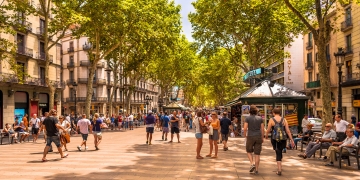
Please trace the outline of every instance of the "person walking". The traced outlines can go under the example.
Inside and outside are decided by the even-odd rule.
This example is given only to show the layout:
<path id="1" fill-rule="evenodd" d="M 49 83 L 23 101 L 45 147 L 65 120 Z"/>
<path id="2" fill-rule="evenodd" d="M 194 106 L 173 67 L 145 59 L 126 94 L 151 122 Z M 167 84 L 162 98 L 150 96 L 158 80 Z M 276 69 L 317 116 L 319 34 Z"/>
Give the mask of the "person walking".
<path id="1" fill-rule="evenodd" d="M 292 138 L 291 132 L 290 132 L 288 124 L 285 118 L 281 117 L 280 112 L 281 112 L 279 108 L 275 108 L 272 112 L 274 117 L 270 119 L 269 120 L 268 126 L 267 130 L 265 134 L 265 138 L 268 139 L 268 135 L 272 130 L 272 136 L 271 141 L 274 151 L 275 149 L 276 154 L 276 158 L 278 170 L 276 174 L 280 176 L 281 175 L 282 165 L 281 160 L 282 162 L 282 151 L 286 146 L 286 133 L 290 139 L 290 142 L 293 148 L 295 145 Z"/>
<path id="2" fill-rule="evenodd" d="M 86 143 L 88 137 L 89 131 L 89 129 L 92 130 L 91 125 L 91 123 L 89 119 L 87 119 L 85 114 L 83 114 L 82 117 L 83 118 L 79 120 L 77 124 L 77 132 L 78 130 L 81 134 L 82 138 L 82 143 L 76 148 L 80 151 L 81 151 L 81 147 L 84 145 L 86 151 L 88 148 L 86 144 Z"/>
<path id="3" fill-rule="evenodd" d="M 177 118 L 177 114 L 176 111 L 173 111 L 173 114 L 170 119 L 171 125 L 171 141 L 168 142 L 172 143 L 173 141 L 173 137 L 175 133 L 176 133 L 178 141 L 178 143 L 181 143 L 179 139 L 180 138 L 179 133 L 180 133 L 179 124 L 180 120 L 178 116 Z"/>
<path id="4" fill-rule="evenodd" d="M 219 135 L 220 121 L 216 112 L 215 111 L 211 113 L 211 120 L 210 118 L 209 122 L 213 129 L 213 134 L 211 135 L 209 135 L 210 152 L 207 156 L 206 154 L 206 157 L 217 158 L 218 152 L 218 146 L 217 142 L 219 139 Z M 215 150 L 215 154 L 216 155 L 212 156 L 212 152 L 214 148 Z"/>
<path id="5" fill-rule="evenodd" d="M 162 139 L 163 141 L 165 136 L 165 141 L 167 141 L 167 138 L 169 130 L 169 126 L 170 118 L 169 119 L 168 114 L 166 111 L 165 113 L 162 117 L 162 132 L 163 130 L 162 135 Z"/>
<path id="6" fill-rule="evenodd" d="M 257 116 L 258 112 L 258 108 L 256 106 L 252 105 L 250 107 L 250 116 L 246 117 L 244 124 L 244 135 L 246 139 L 246 149 L 248 158 L 250 162 L 250 173 L 255 171 L 254 175 L 255 174 L 258 174 L 258 170 L 260 161 L 260 155 L 262 148 L 262 144 L 264 140 L 264 124 L 262 118 L 259 116 Z M 254 154 L 255 156 L 255 164 L 254 161 Z"/>
<path id="7" fill-rule="evenodd" d="M 32 130 L 33 142 L 37 143 L 36 142 L 38 138 L 40 125 L 40 120 L 41 119 L 37 118 L 37 114 L 33 114 L 33 118 L 31 118 L 30 123 L 31 128 L 32 126 L 31 132 Z"/>
<path id="8" fill-rule="evenodd" d="M 100 149 L 98 147 L 101 142 L 102 138 L 101 128 L 102 122 L 102 120 L 100 118 L 98 113 L 96 113 L 95 112 L 94 117 L 91 123 L 92 130 L 94 138 L 94 143 L 96 151 Z"/>
<path id="9" fill-rule="evenodd" d="M 52 142 L 54 142 L 60 154 L 61 158 L 65 158 L 68 157 L 68 154 L 63 154 L 61 147 L 59 135 L 59 129 L 60 129 L 64 131 L 66 130 L 59 124 L 58 123 L 58 119 L 56 118 L 57 112 L 55 109 L 53 109 L 49 111 L 49 116 L 45 118 L 45 119 L 42 126 L 46 130 L 47 138 L 46 145 L 44 149 L 42 161 L 45 162 L 47 161 L 46 156 L 50 147 Z"/>
<path id="10" fill-rule="evenodd" d="M 59 129 L 60 137 L 61 146 L 64 146 L 65 150 L 63 151 L 68 151 L 66 144 L 68 143 L 65 137 L 66 136 L 70 133 L 71 127 L 70 123 L 67 121 L 63 119 L 66 119 L 62 116 L 60 116 L 59 119 L 59 124 L 64 128 L 62 129 L 66 129 L 64 130 L 66 131 L 60 130 Z M 70 137 L 69 135 L 68 137 Z"/>
<path id="11" fill-rule="evenodd" d="M 197 145 L 196 150 L 197 156 L 196 154 L 196 159 L 203 159 L 203 158 L 200 154 L 201 149 L 203 144 L 203 135 L 201 131 L 200 126 L 205 126 L 204 121 L 202 117 L 202 112 L 198 110 L 197 115 L 194 119 L 193 124 L 195 128 L 195 136 L 197 140 Z"/>
<path id="12" fill-rule="evenodd" d="M 154 128 L 156 119 L 155 118 L 153 115 L 151 110 L 149 110 L 148 114 L 145 119 L 146 129 L 146 134 L 147 132 L 146 139 L 146 144 L 147 144 L 151 145 L 152 137 L 153 132 L 154 134 Z"/>
<path id="13" fill-rule="evenodd" d="M 134 122 L 134 118 L 133 114 L 131 114 L 128 116 L 129 128 L 131 130 L 133 130 Z"/>
<path id="14" fill-rule="evenodd" d="M 227 112 L 223 112 L 223 115 L 221 121 L 220 119 L 220 123 L 221 131 L 220 129 L 222 140 L 223 146 L 223 150 L 226 151 L 228 150 L 227 142 L 228 140 L 231 124 L 232 124 L 230 118 L 229 120 L 227 116 Z"/>

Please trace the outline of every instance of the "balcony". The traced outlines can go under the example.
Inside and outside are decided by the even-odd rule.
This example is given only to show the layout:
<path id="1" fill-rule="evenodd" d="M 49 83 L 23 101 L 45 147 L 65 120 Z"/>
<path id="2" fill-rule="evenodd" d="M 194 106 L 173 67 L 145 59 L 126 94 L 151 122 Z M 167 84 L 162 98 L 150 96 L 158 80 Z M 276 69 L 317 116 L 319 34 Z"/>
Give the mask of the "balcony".
<path id="1" fill-rule="evenodd" d="M 306 45 L 306 49 L 309 50 L 313 48 L 313 43 L 311 42 L 307 42 Z"/>
<path id="2" fill-rule="evenodd" d="M 131 99 L 130 104 L 144 104 L 147 103 L 143 100 L 132 100 Z"/>
<path id="3" fill-rule="evenodd" d="M 47 85 L 45 81 L 45 78 L 44 77 L 42 78 L 28 77 L 24 79 L 24 84 L 30 85 L 37 86 L 47 87 Z"/>
<path id="4" fill-rule="evenodd" d="M 75 83 L 76 82 L 75 79 L 68 79 L 67 81 L 66 79 L 66 84 L 69 85 L 71 85 Z"/>
<path id="5" fill-rule="evenodd" d="M 313 68 L 313 63 L 311 62 L 307 62 L 309 63 L 305 63 L 305 69 L 308 70 L 312 70 Z"/>
<path id="6" fill-rule="evenodd" d="M 135 87 L 135 91 L 144 92 L 148 91 L 144 88 L 139 87 Z"/>
<path id="7" fill-rule="evenodd" d="M 356 86 L 360 84 L 360 73 L 358 72 L 356 73 L 346 74 L 346 75 L 342 77 L 342 81 L 341 86 L 344 87 Z"/>
<path id="8" fill-rule="evenodd" d="M 88 51 L 92 49 L 92 44 L 91 43 L 87 43 L 85 42 L 84 46 L 83 44 L 83 49 L 84 51 Z"/>
<path id="9" fill-rule="evenodd" d="M 114 86 L 114 82 L 112 81 L 107 81 L 106 85 L 109 87 L 110 87 Z"/>
<path id="10" fill-rule="evenodd" d="M 88 80 L 88 78 L 78 78 L 78 83 L 81 84 L 87 84 Z"/>
<path id="11" fill-rule="evenodd" d="M 108 100 L 108 98 L 104 97 L 92 97 L 91 100 L 93 102 L 107 102 Z M 76 100 L 78 102 L 86 102 L 86 97 L 77 97 Z M 68 97 L 70 98 L 66 98 L 66 102 L 75 102 L 75 98 L 73 97 Z"/>
<path id="12" fill-rule="evenodd" d="M 104 62 L 100 62 L 96 64 L 97 68 L 104 68 L 105 67 L 105 63 Z"/>
<path id="13" fill-rule="evenodd" d="M 49 55 L 49 62 L 53 62 L 53 55 Z"/>
<path id="14" fill-rule="evenodd" d="M 344 32 L 348 31 L 348 30 L 352 29 L 353 25 L 352 22 L 352 18 L 349 18 L 347 19 L 341 23 L 341 31 Z"/>
<path id="15" fill-rule="evenodd" d="M 22 19 L 16 19 L 15 21 L 14 28 L 18 31 L 27 33 L 32 32 L 32 23 L 24 20 Z"/>
<path id="16" fill-rule="evenodd" d="M 13 74 L 4 73 L 0 72 L 0 82 L 16 83 L 18 82 L 18 78 L 17 75 Z"/>
<path id="17" fill-rule="evenodd" d="M 69 47 L 68 49 L 68 53 L 74 52 L 74 47 Z"/>
<path id="18" fill-rule="evenodd" d="M 74 62 L 70 62 L 68 63 L 67 64 L 67 68 L 74 68 L 75 67 L 75 63 Z"/>
<path id="19" fill-rule="evenodd" d="M 52 82 L 53 86 L 58 89 L 64 89 L 65 87 L 65 83 L 60 81 L 56 81 Z"/>
<path id="20" fill-rule="evenodd" d="M 44 35 L 45 31 L 44 27 L 37 27 L 36 32 L 36 36 L 37 34 L 38 38 L 44 38 Z"/>
<path id="21" fill-rule="evenodd" d="M 90 62 L 91 61 L 85 60 L 81 60 L 80 62 L 80 66 L 84 66 L 87 67 L 91 65 Z"/>
<path id="22" fill-rule="evenodd" d="M 25 47 L 21 45 L 18 45 L 17 48 L 17 53 L 23 55 L 25 55 Z"/>
<path id="23" fill-rule="evenodd" d="M 31 58 L 33 58 L 34 53 L 33 55 L 33 49 L 27 48 L 25 48 L 25 55 Z"/>
<path id="24" fill-rule="evenodd" d="M 306 83 L 306 87 L 307 89 L 312 88 L 318 88 L 322 85 L 320 85 L 320 80 L 316 81 L 314 81 L 308 82 Z"/>
<path id="25" fill-rule="evenodd" d="M 346 56 L 352 56 L 353 54 L 352 47 L 347 47 L 345 50 Z"/>
<path id="26" fill-rule="evenodd" d="M 46 55 L 45 57 L 45 52 L 39 52 L 41 53 L 37 52 L 36 55 L 36 59 L 43 60 L 45 61 Z"/>

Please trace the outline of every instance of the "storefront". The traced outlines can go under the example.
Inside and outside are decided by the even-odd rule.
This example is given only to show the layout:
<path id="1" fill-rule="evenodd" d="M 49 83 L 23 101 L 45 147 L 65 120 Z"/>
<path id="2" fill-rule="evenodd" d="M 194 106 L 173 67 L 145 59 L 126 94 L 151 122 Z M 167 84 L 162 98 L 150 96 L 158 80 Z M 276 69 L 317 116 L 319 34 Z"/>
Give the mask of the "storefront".
<path id="1" fill-rule="evenodd" d="M 234 112 L 238 117 L 241 112 L 241 125 L 248 114 L 249 105 L 255 105 L 259 108 L 259 113 L 258 115 L 262 117 L 266 127 L 269 120 L 272 116 L 271 112 L 273 108 L 277 108 L 281 109 L 282 116 L 286 118 L 293 134 L 297 134 L 301 127 L 301 121 L 303 116 L 306 112 L 306 103 L 309 99 L 305 95 L 292 90 L 282 85 L 275 83 L 273 83 L 268 80 L 265 80 L 256 84 L 248 90 L 239 96 L 236 101 L 241 103 L 241 108 L 239 107 L 240 105 L 233 101 L 231 106 L 232 112 L 232 117 Z"/>
<path id="2" fill-rule="evenodd" d="M 27 92 L 25 92 L 17 91 L 19 92 L 15 92 L 14 97 L 15 106 L 14 115 L 15 119 L 14 120 L 18 119 L 20 123 L 21 122 L 24 115 L 29 113 L 29 96 Z"/>

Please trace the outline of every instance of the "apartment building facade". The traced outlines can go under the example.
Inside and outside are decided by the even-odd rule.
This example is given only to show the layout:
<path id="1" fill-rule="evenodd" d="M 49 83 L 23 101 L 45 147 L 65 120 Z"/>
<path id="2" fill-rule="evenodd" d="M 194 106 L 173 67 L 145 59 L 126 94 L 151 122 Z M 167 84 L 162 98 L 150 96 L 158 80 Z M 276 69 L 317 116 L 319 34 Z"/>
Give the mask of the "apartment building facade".
<path id="1" fill-rule="evenodd" d="M 16 49 L 17 47 L 15 58 L 17 65 L 21 66 L 21 71 L 27 74 L 22 77 L 23 81 L 20 81 L 17 75 L 10 69 L 10 65 L 6 59 L 1 59 L 0 76 L 0 128 L 3 128 L 5 123 L 13 123 L 16 118 L 21 121 L 22 117 L 26 114 L 31 115 L 35 114 L 42 115 L 44 112 L 49 111 L 49 90 L 45 82 L 45 48 L 43 31 L 44 33 L 44 17 L 41 16 L 27 15 L 21 12 L 15 12 L 19 17 L 23 17 L 25 19 L 13 19 L 12 21 L 16 24 L 13 28 L 15 32 L 15 35 L 2 33 L 1 37 L 15 43 Z M 60 44 L 59 44 L 52 47 L 49 52 L 49 59 L 51 63 L 49 68 L 49 79 L 56 88 L 54 108 L 60 111 L 61 103 L 61 92 L 64 85 L 60 78 L 61 63 Z M 33 5 L 37 2 L 31 1 L 28 5 Z M 18 24 L 26 28 L 19 28 Z"/>
<path id="2" fill-rule="evenodd" d="M 111 108 L 114 115 L 120 112 L 131 113 L 143 113 L 149 109 L 156 109 L 159 93 L 159 87 L 150 81 L 145 80 L 143 79 L 135 82 L 135 88 L 131 89 L 134 90 L 130 96 L 130 112 L 126 112 L 126 106 L 128 102 L 125 97 L 128 92 L 130 79 L 122 73 L 123 67 L 120 67 L 118 77 L 118 81 L 115 86 L 114 79 L 114 73 L 109 69 L 106 61 L 102 60 L 97 63 L 94 77 L 89 77 L 89 67 L 91 64 L 88 57 L 89 50 L 91 49 L 91 45 L 88 41 L 88 37 L 82 37 L 77 39 L 73 38 L 70 30 L 62 40 L 62 67 L 63 65 L 62 74 L 63 79 L 66 83 L 66 86 L 63 92 L 63 105 L 62 110 L 64 114 L 75 113 L 75 101 L 76 103 L 76 113 L 79 114 L 85 112 L 85 108 L 87 88 L 87 83 L 89 78 L 93 80 L 93 94 L 91 99 L 90 112 L 92 114 L 97 113 L 104 114 L 108 114 Z M 114 88 L 117 90 L 112 99 L 112 108 L 109 105 L 110 98 Z M 145 99 L 146 95 L 152 99 L 147 106 Z"/>
<path id="3" fill-rule="evenodd" d="M 360 6 L 354 2 L 349 4 L 338 5 L 342 11 L 339 12 L 340 15 L 338 23 L 339 30 L 337 33 L 337 46 L 345 48 L 346 55 L 344 60 L 344 64 L 342 67 L 342 95 L 343 119 L 350 120 L 353 113 L 358 120 L 360 116 L 360 44 L 360 24 L 357 22 L 360 22 Z"/>

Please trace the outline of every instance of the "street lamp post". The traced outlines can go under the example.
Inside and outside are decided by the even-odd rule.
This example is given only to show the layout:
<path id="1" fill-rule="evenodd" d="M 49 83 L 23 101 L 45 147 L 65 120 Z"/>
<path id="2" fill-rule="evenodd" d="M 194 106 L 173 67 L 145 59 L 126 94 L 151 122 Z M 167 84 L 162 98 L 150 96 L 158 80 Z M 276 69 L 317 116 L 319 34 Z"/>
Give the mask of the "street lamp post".
<path id="1" fill-rule="evenodd" d="M 148 110 L 148 106 L 150 101 L 152 101 L 152 97 L 151 99 L 147 94 L 144 100 L 146 101 L 146 110 Z"/>
<path id="2" fill-rule="evenodd" d="M 72 85 L 74 90 L 75 105 L 75 110 L 74 114 L 77 119 L 77 90 L 78 84 L 75 82 L 74 81 Z"/>
<path id="3" fill-rule="evenodd" d="M 341 81 L 342 75 L 342 66 L 344 65 L 344 61 L 346 53 L 345 53 L 344 49 L 340 47 L 339 49 L 338 47 L 338 52 L 334 53 L 334 55 L 336 59 L 336 64 L 338 68 L 338 101 L 338 114 L 342 114 L 342 89 L 341 85 L 342 79 Z"/>

